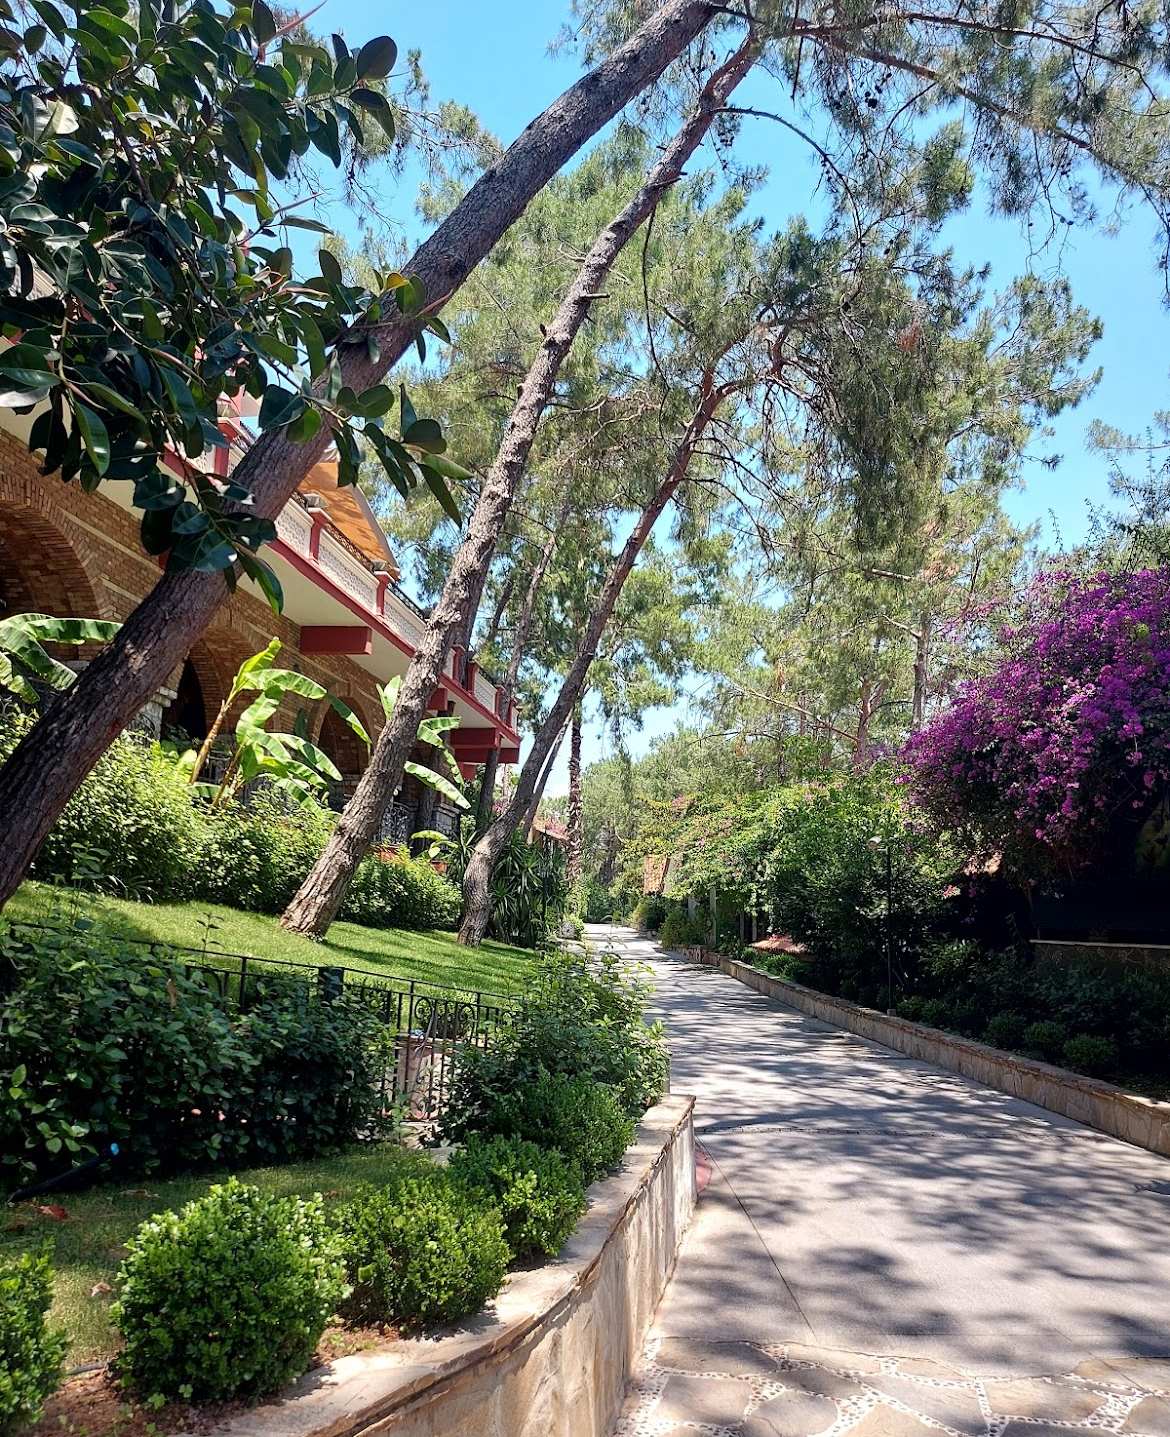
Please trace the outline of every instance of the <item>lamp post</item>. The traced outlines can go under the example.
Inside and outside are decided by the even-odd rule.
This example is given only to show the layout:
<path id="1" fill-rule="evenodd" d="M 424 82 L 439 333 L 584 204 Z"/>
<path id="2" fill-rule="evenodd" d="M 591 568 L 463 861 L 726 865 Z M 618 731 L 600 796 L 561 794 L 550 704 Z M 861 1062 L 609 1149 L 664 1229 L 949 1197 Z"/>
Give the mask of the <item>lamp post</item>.
<path id="1" fill-rule="evenodd" d="M 887 965 L 887 1016 L 894 1016 L 896 1011 L 893 1002 L 892 961 L 893 944 L 892 937 L 892 846 L 888 838 L 874 836 L 869 839 L 869 847 L 875 851 L 885 851 L 885 888 L 886 906 L 884 930 L 884 940 Z"/>

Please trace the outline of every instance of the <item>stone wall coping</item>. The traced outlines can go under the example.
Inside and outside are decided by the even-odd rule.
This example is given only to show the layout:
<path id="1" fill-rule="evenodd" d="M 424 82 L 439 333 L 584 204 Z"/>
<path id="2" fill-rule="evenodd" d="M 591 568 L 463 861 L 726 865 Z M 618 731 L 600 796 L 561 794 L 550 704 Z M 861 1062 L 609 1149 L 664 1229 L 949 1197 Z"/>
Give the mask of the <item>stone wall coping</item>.
<path id="1" fill-rule="evenodd" d="M 645 1195 L 681 1133 L 690 1130 L 695 1098 L 672 1094 L 646 1112 L 618 1170 L 589 1187 L 587 1211 L 559 1255 L 540 1268 L 511 1274 L 494 1302 L 455 1329 L 420 1339 L 402 1339 L 388 1349 L 340 1357 L 303 1375 L 277 1399 L 207 1427 L 200 1426 L 198 1437 L 347 1437 L 394 1426 L 394 1415 L 424 1396 L 433 1401 L 461 1379 L 499 1362 L 539 1338 L 594 1282 L 603 1257 Z M 195 1437 L 186 1431 L 175 1437 Z"/>
<path id="2" fill-rule="evenodd" d="M 1170 1157 L 1170 1102 L 1150 1098 L 1102 1080 L 1087 1077 L 1039 1060 L 1027 1058 L 897 1016 L 892 1016 L 786 979 L 777 978 L 753 966 L 706 949 L 688 949 L 683 954 L 715 967 L 755 990 L 878 1043 L 932 1063 L 1149 1150 Z"/>

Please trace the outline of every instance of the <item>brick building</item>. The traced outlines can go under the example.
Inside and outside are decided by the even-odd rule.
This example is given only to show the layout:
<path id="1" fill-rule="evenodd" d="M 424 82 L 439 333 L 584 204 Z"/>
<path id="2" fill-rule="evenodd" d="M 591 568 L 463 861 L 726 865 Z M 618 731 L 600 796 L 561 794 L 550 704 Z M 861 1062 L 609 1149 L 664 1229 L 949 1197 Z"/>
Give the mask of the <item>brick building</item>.
<path id="1" fill-rule="evenodd" d="M 398 587 L 399 572 L 386 539 L 360 490 L 337 487 L 335 465 L 318 464 L 277 521 L 278 538 L 262 552 L 280 578 L 285 597 L 284 612 L 278 619 L 252 585 L 245 581 L 225 601 L 212 625 L 142 715 L 155 730 L 179 726 L 194 738 L 205 736 L 242 661 L 279 637 L 283 648 L 278 663 L 307 674 L 346 702 L 375 736 L 384 722 L 376 687 L 404 672 L 425 627 L 425 616 Z M 159 565 L 139 546 L 137 513 L 130 506 L 131 484 L 111 481 L 89 496 L 76 484 L 43 477 L 26 446 L 28 418 L 0 410 L 0 618 L 28 610 L 58 616 L 123 620 L 158 579 Z M 502 745 L 501 762 L 517 762 L 519 742 L 514 707 L 505 711 L 497 686 L 457 649 L 432 700 L 431 710 L 461 719 L 449 742 L 467 778 L 497 742 Z M 361 744 L 327 704 L 312 715 L 312 737 L 340 769 L 344 781 L 332 801 L 339 803 L 356 782 L 368 758 Z M 386 837 L 403 838 L 414 830 L 420 786 L 408 777 L 388 817 Z M 233 447 L 215 455 L 238 454 L 249 438 L 244 425 L 224 422 Z M 291 727 L 295 714 L 281 714 L 278 720 Z"/>

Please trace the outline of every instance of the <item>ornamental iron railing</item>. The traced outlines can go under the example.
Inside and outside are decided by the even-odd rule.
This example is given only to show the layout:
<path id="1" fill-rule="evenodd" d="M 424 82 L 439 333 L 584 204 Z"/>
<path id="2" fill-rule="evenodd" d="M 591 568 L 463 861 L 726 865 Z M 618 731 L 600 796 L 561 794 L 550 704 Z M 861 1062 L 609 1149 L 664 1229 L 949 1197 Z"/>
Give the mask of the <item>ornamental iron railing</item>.
<path id="1" fill-rule="evenodd" d="M 306 1002 L 357 1002 L 385 1027 L 389 1037 L 378 1083 L 385 1107 L 400 1106 L 408 1120 L 431 1124 L 444 1112 L 461 1059 L 470 1051 L 486 1051 L 524 1012 L 523 998 L 377 974 L 342 966 L 320 966 L 167 944 L 118 934 L 115 941 L 143 950 L 145 959 L 179 960 L 187 976 L 201 983 L 224 1010 L 241 1017 L 267 998 L 300 993 Z M 23 922 L 22 928 L 44 929 L 52 925 Z M 158 969 L 158 981 L 165 981 L 165 973 Z"/>

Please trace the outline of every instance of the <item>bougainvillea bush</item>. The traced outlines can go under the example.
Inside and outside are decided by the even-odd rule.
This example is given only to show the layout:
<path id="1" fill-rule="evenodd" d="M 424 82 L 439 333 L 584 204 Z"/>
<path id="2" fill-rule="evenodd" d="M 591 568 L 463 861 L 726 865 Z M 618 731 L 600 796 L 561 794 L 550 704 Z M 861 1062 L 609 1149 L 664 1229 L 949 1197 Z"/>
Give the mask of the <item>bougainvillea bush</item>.
<path id="1" fill-rule="evenodd" d="M 1099 860 L 1129 834 L 1129 849 L 1142 821 L 1170 783 L 1170 568 L 1163 568 L 1081 581 L 1059 574 L 1038 578 L 1029 594 L 1024 622 L 1001 632 L 1002 658 L 988 675 L 967 683 L 950 709 L 908 743 L 909 780 L 915 799 L 941 827 L 960 831 L 986 851 L 997 850 L 1018 874 L 1039 877 L 1068 874 Z"/>

